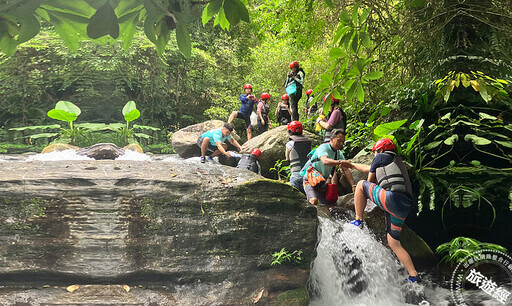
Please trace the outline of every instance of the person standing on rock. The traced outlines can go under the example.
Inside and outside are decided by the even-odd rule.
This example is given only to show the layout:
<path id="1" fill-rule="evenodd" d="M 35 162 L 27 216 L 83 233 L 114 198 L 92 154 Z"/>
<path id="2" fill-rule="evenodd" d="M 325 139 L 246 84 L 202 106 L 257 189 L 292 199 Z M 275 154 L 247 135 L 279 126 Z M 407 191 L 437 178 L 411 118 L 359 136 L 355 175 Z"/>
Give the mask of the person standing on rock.
<path id="1" fill-rule="evenodd" d="M 299 63 L 296 61 L 292 61 L 289 66 L 291 70 L 287 75 L 287 78 L 284 84 L 286 91 L 290 98 L 290 102 L 292 111 L 292 121 L 298 121 L 299 119 L 298 106 L 298 102 L 302 96 L 302 92 L 305 73 L 303 69 L 299 67 Z"/>
<path id="2" fill-rule="evenodd" d="M 235 117 L 244 120 L 246 124 L 247 134 L 247 139 L 250 140 L 252 139 L 252 129 L 251 122 L 250 118 L 253 111 L 254 106 L 257 100 L 255 96 L 252 93 L 252 84 L 245 84 L 244 87 L 245 94 L 240 95 L 241 105 L 239 111 L 233 111 L 228 119 L 228 123 L 231 123 Z"/>
<path id="3" fill-rule="evenodd" d="M 292 120 L 291 119 L 292 111 L 290 110 L 289 97 L 287 94 L 283 94 L 281 98 L 281 102 L 279 103 L 278 104 L 275 111 L 275 115 L 280 125 L 285 125 L 289 124 Z"/>
<path id="4" fill-rule="evenodd" d="M 364 224 L 363 219 L 363 214 L 368 199 L 375 203 L 379 208 L 385 211 L 387 239 L 389 245 L 409 274 L 409 276 L 405 281 L 415 283 L 418 279 L 418 275 L 411 258 L 407 251 L 403 248 L 400 242 L 400 235 L 405 220 L 411 210 L 412 198 L 412 191 L 410 179 L 405 165 L 399 156 L 395 152 L 395 143 L 390 139 L 386 138 L 382 138 L 375 143 L 372 149 L 374 156 L 371 166 L 360 164 L 351 164 L 352 168 L 365 173 L 369 173 L 367 181 L 359 181 L 356 187 L 354 198 L 356 219 L 350 223 L 361 228 Z"/>
<path id="5" fill-rule="evenodd" d="M 305 195 L 303 184 L 303 178 L 300 174 L 300 172 L 308 160 L 307 156 L 311 149 L 311 141 L 308 137 L 303 135 L 303 124 L 299 121 L 293 121 L 288 124 L 287 130 L 289 135 L 289 141 L 286 145 L 285 157 L 287 161 L 290 161 L 290 185 L 296 188 Z"/>
<path id="6" fill-rule="evenodd" d="M 223 154 L 227 156 L 227 157 L 231 157 L 231 153 L 227 151 L 227 145 L 224 140 L 229 140 L 232 144 L 240 150 L 242 150 L 242 146 L 234 139 L 232 138 L 231 133 L 233 130 L 233 126 L 229 123 L 225 123 L 223 127 L 219 129 L 210 130 L 204 133 L 199 137 L 197 141 L 197 145 L 201 148 L 201 164 L 206 162 L 205 156 L 209 156 L 209 160 L 218 155 Z"/>
<path id="7" fill-rule="evenodd" d="M 270 94 L 266 93 L 262 93 L 261 95 L 261 99 L 258 103 L 257 105 L 258 125 L 258 132 L 261 134 L 267 131 L 268 131 L 268 129 L 272 127 L 269 119 L 270 107 L 269 103 L 270 99 Z"/>
<path id="8" fill-rule="evenodd" d="M 319 202 L 322 204 L 326 204 L 327 182 L 328 177 L 333 174 L 336 166 L 341 166 L 344 173 L 348 181 L 354 186 L 354 180 L 348 168 L 351 166 L 350 162 L 345 160 L 343 153 L 340 151 L 343 146 L 345 139 L 345 131 L 342 129 L 333 129 L 331 135 L 330 142 L 321 144 L 315 151 L 301 170 L 301 175 L 303 175 L 303 186 L 308 200 L 311 204 L 316 206 Z"/>

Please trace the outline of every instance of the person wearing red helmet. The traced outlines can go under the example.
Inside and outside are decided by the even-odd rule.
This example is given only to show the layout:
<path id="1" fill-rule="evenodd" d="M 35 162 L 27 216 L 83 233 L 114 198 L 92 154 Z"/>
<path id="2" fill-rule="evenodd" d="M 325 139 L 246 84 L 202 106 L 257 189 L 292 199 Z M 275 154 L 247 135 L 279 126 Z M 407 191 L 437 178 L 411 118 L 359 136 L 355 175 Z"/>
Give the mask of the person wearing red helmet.
<path id="1" fill-rule="evenodd" d="M 290 108 L 289 97 L 287 94 L 283 94 L 281 98 L 281 102 L 279 103 L 278 104 L 275 111 L 275 115 L 280 125 L 286 125 L 292 121 L 291 119 L 292 113 L 291 109 Z"/>
<path id="2" fill-rule="evenodd" d="M 307 156 L 311 149 L 311 140 L 307 136 L 303 135 L 303 126 L 301 122 L 297 121 L 293 121 L 288 124 L 287 130 L 289 135 L 289 141 L 286 145 L 285 156 L 286 160 L 290 162 L 290 185 L 296 188 L 300 191 L 305 194 L 303 186 L 303 178 L 299 173 L 308 160 Z"/>
<path id="3" fill-rule="evenodd" d="M 299 120 L 298 106 L 298 102 L 302 95 L 302 91 L 305 74 L 304 70 L 300 67 L 298 61 L 292 61 L 289 66 L 291 70 L 287 75 L 286 82 L 285 80 L 284 86 L 288 95 L 289 95 L 292 112 L 292 118 L 294 122 Z"/>
<path id="4" fill-rule="evenodd" d="M 324 139 L 324 143 L 330 142 L 330 134 L 333 129 L 346 129 L 346 116 L 344 112 L 340 106 L 340 100 L 332 96 L 331 101 L 331 106 L 328 115 L 324 118 L 318 117 L 317 122 L 321 127 L 325 129 Z M 323 98 L 324 105 L 329 94 Z"/>
<path id="5" fill-rule="evenodd" d="M 261 158 L 262 154 L 261 150 L 257 149 L 259 148 L 255 148 L 249 153 L 251 154 L 242 154 L 236 168 L 245 169 L 261 175 L 261 167 L 259 163 L 259 159 Z"/>
<path id="6" fill-rule="evenodd" d="M 363 214 L 368 199 L 375 203 L 379 208 L 385 211 L 387 239 L 389 245 L 408 272 L 410 276 L 405 280 L 408 282 L 416 282 L 418 275 L 411 258 L 407 251 L 403 248 L 400 242 L 400 235 L 404 222 L 410 211 L 413 202 L 412 189 L 407 169 L 401 158 L 395 152 L 395 144 L 390 138 L 382 138 L 375 143 L 372 149 L 374 156 L 371 166 L 360 164 L 351 164 L 352 168 L 365 173 L 369 173 L 367 181 L 359 181 L 355 189 L 354 198 L 356 219 L 350 223 L 362 228 L 363 224 Z"/>
<path id="7" fill-rule="evenodd" d="M 270 94 L 266 93 L 262 93 L 261 95 L 261 99 L 258 103 L 257 105 L 258 125 L 258 130 L 260 134 L 266 132 L 270 127 L 271 129 L 271 124 L 269 119 L 270 107 L 269 103 L 270 99 Z"/>
<path id="8" fill-rule="evenodd" d="M 250 117 L 253 111 L 255 104 L 257 100 L 255 96 L 252 93 L 252 84 L 245 84 L 244 87 L 245 94 L 240 95 L 241 105 L 239 111 L 233 111 L 228 119 L 228 123 L 231 123 L 235 117 L 236 118 L 242 119 L 246 122 L 247 136 L 249 141 L 252 137 L 252 129 Z"/>
<path id="9" fill-rule="evenodd" d="M 314 96 L 312 95 L 313 91 L 312 89 L 308 89 L 306 92 L 307 98 L 305 107 L 304 112 L 305 110 L 308 120 L 316 111 L 317 113 L 318 108 L 316 103 L 317 102 L 313 103 Z"/>

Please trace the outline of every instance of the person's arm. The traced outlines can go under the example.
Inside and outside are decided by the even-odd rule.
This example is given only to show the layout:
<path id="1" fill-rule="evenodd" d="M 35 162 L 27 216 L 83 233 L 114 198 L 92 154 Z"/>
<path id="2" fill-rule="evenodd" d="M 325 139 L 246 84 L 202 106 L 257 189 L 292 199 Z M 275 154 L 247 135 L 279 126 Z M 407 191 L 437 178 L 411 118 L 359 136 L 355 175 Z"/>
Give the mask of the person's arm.
<path id="1" fill-rule="evenodd" d="M 224 148 L 221 141 L 217 141 L 215 142 L 219 151 L 223 154 L 229 157 L 231 156 Z"/>
<path id="2" fill-rule="evenodd" d="M 263 118 L 261 112 L 261 110 L 263 106 L 263 104 L 261 108 L 259 103 L 258 105 L 257 108 L 257 113 L 260 119 L 262 125 L 265 125 L 265 122 Z"/>
<path id="3" fill-rule="evenodd" d="M 277 118 L 279 111 L 280 103 L 279 102 L 276 108 L 275 115 Z"/>
<path id="4" fill-rule="evenodd" d="M 320 157 L 320 160 L 324 165 L 329 166 L 333 166 L 331 167 L 338 166 L 342 166 L 348 161 L 340 160 L 335 160 L 330 158 L 326 155 L 324 155 Z"/>
<path id="5" fill-rule="evenodd" d="M 288 106 L 290 105 L 286 105 L 286 108 L 291 116 L 292 116 L 292 112 L 290 107 Z"/>
<path id="6" fill-rule="evenodd" d="M 327 130 L 332 129 L 332 126 L 328 124 L 325 120 L 326 119 L 320 119 L 319 121 L 318 119 L 318 124 L 323 128 Z"/>
<path id="7" fill-rule="evenodd" d="M 351 167 L 356 170 L 365 173 L 369 173 L 370 169 L 370 167 L 369 165 L 361 164 L 351 163 Z"/>
<path id="8" fill-rule="evenodd" d="M 369 172 L 368 176 L 367 181 L 375 183 L 377 183 L 376 176 L 377 175 L 373 172 Z"/>
<path id="9" fill-rule="evenodd" d="M 355 190 L 356 184 L 350 171 L 349 168 L 345 167 L 342 167 L 342 170 L 349 183 L 350 183 L 352 187 L 352 191 L 354 192 Z"/>
<path id="10" fill-rule="evenodd" d="M 290 159 L 290 150 L 286 145 L 285 157 L 288 162 Z"/>
<path id="11" fill-rule="evenodd" d="M 233 138 L 231 138 L 230 141 L 232 144 L 240 150 L 242 150 L 242 146 Z"/>

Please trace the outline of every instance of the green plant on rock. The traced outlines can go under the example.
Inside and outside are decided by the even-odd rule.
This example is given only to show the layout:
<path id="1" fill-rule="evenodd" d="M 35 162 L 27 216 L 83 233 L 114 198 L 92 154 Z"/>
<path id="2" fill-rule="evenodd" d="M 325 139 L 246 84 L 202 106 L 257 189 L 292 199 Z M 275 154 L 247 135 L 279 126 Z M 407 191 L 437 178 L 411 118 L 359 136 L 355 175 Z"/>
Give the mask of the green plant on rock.
<path id="1" fill-rule="evenodd" d="M 285 160 L 277 160 L 272 168 L 269 169 L 270 172 L 273 172 L 277 174 L 277 180 L 281 180 L 285 181 L 289 180 L 291 174 L 289 165 L 285 165 L 287 161 Z"/>
<path id="2" fill-rule="evenodd" d="M 290 253 L 285 250 L 285 248 L 282 248 L 281 250 L 272 254 L 273 260 L 271 264 L 271 266 L 278 264 L 281 264 L 285 262 L 289 262 L 293 264 L 299 264 L 302 260 L 302 250 L 296 250 Z"/>
<path id="3" fill-rule="evenodd" d="M 436 254 L 440 255 L 444 255 L 441 260 L 441 262 L 445 262 L 453 265 L 462 262 L 466 257 L 469 258 L 477 256 L 473 253 L 479 250 L 488 249 L 500 251 L 506 253 L 507 249 L 499 245 L 491 243 L 481 242 L 475 239 L 464 237 L 457 237 L 449 242 L 444 243 L 440 245 L 436 248 Z"/>

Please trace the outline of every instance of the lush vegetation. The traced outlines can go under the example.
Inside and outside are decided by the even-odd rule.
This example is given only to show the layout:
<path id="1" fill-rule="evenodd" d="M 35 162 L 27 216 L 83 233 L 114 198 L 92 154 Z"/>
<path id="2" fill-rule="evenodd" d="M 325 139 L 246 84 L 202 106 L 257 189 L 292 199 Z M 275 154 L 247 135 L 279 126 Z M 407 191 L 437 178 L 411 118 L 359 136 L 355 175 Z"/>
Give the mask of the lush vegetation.
<path id="1" fill-rule="evenodd" d="M 474 229 L 461 227 L 469 215 L 475 218 L 472 226 L 493 231 L 510 231 L 505 216 L 512 208 L 512 132 L 511 91 L 512 3 L 504 0 L 365 0 L 355 1 L 217 0 L 205 2 L 182 0 L 81 0 L 72 2 L 17 0 L 0 7 L 0 96 L 0 151 L 14 146 L 45 145 L 47 138 L 30 138 L 31 130 L 11 129 L 56 124 L 45 115 L 59 101 L 71 101 L 82 110 L 80 124 L 113 124 L 124 120 L 121 110 L 127 101 L 134 101 L 140 111 L 140 123 L 160 130 L 144 130 L 152 137 L 139 139 L 140 144 L 160 149 L 168 147 L 168 135 L 182 127 L 209 119 L 226 120 L 231 111 L 238 109 L 243 84 L 251 83 L 257 95 L 266 92 L 271 94 L 271 110 L 284 92 L 283 84 L 290 60 L 297 60 L 306 73 L 305 88 L 313 88 L 316 102 L 325 110 L 329 107 L 330 95 L 343 100 L 342 105 L 348 116 L 348 132 L 344 155 L 352 157 L 380 137 L 389 137 L 395 140 L 402 154 L 411 164 L 419 212 L 432 210 L 449 240 Z M 276 165 L 276 176 L 286 175 L 286 168 Z M 241 120 L 235 120 L 235 130 L 244 131 Z M 299 103 L 301 110 L 306 101 L 303 97 Z M 313 130 L 313 124 L 306 124 L 307 128 Z M 301 121 L 308 121 L 301 112 Z"/>

